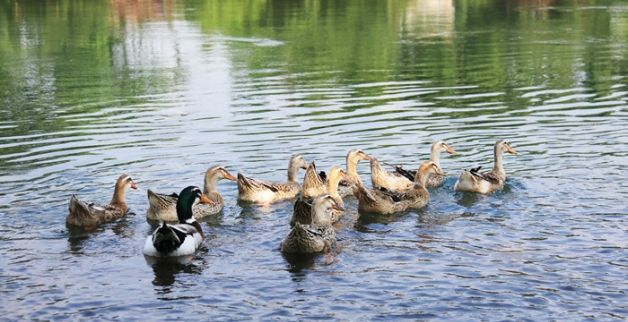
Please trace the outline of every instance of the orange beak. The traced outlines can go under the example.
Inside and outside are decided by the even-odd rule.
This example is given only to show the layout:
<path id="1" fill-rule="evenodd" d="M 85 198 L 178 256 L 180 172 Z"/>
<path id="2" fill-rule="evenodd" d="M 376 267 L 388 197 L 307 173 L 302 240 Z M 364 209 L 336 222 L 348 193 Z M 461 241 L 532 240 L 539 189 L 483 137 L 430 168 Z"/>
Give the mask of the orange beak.
<path id="1" fill-rule="evenodd" d="M 215 203 L 203 194 L 201 194 L 200 199 L 200 201 L 199 202 L 203 204 L 213 204 Z"/>
<path id="2" fill-rule="evenodd" d="M 136 190 L 138 189 L 136 184 L 134 183 L 136 182 L 131 182 L 131 186 L 130 187 L 131 189 Z"/>
<path id="3" fill-rule="evenodd" d="M 516 155 L 518 154 L 516 150 L 511 147 L 509 147 L 508 152 L 511 154 Z"/>
<path id="4" fill-rule="evenodd" d="M 236 177 L 235 177 L 228 172 L 226 171 L 225 170 L 224 177 L 226 180 L 235 181 L 237 180 Z"/>
<path id="5" fill-rule="evenodd" d="M 450 154 L 454 155 L 458 154 L 457 153 L 454 149 L 453 147 L 449 146 L 448 147 L 446 151 Z"/>

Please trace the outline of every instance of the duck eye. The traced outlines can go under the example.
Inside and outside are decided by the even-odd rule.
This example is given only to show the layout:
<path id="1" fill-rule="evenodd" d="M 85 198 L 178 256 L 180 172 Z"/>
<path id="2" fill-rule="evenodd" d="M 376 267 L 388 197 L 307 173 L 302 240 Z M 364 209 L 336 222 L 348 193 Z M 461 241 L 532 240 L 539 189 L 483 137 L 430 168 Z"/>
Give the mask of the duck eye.
<path id="1" fill-rule="evenodd" d="M 131 177 L 129 177 L 125 180 L 129 182 L 133 181 Z"/>

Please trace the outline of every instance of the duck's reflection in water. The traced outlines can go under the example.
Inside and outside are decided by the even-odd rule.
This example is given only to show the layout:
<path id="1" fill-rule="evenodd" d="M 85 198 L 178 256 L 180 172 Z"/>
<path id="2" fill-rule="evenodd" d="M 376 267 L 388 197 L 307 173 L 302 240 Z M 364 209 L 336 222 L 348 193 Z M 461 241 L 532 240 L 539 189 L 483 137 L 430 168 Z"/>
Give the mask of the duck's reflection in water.
<path id="1" fill-rule="evenodd" d="M 295 282 L 299 282 L 304 281 L 309 271 L 316 265 L 329 265 L 335 262 L 338 250 L 334 249 L 335 250 L 325 253 L 308 253 L 310 254 L 302 253 L 282 253 L 282 255 L 288 264 L 287 269 L 290 273 L 291 279 Z"/>
<path id="2" fill-rule="evenodd" d="M 184 273 L 200 275 L 204 265 L 198 265 L 195 261 L 195 255 L 190 255 L 188 256 L 157 258 L 156 257 L 144 256 L 148 265 L 152 267 L 155 276 L 152 283 L 156 286 L 171 286 L 176 280 L 176 276 L 182 273 Z"/>

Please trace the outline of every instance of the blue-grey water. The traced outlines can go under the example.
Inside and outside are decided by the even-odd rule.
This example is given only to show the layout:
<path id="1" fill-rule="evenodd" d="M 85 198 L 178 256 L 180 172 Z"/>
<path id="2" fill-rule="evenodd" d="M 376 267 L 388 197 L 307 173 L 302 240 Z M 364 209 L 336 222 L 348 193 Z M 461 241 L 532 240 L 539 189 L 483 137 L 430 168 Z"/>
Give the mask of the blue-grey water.
<path id="1" fill-rule="evenodd" d="M 119 319 L 124 320 L 306 319 L 519 320 L 627 320 L 628 312 L 628 3 L 621 1 L 404 0 L 398 1 L 262 1 L 8 1 L 0 2 L 0 305 L 3 320 Z M 207 237 L 191 264 L 147 263 L 140 251 L 152 228 L 146 219 L 146 188 L 171 193 L 191 184 L 202 185 L 202 172 L 216 163 L 254 177 L 284 181 L 289 155 L 299 152 L 322 169 L 343 164 L 347 150 L 358 147 L 386 162 L 414 167 L 427 157 L 430 142 L 446 139 L 460 154 L 442 157 L 441 165 L 448 175 L 444 186 L 433 191 L 426 209 L 390 216 L 359 216 L 355 200 L 347 199 L 348 212 L 339 225 L 337 249 L 331 254 L 305 258 L 284 258 L 278 245 L 288 231 L 292 202 L 257 208 L 238 205 L 234 183 L 219 184 L 226 202 L 224 213 L 201 224 Z M 132 175 L 141 189 L 126 194 L 132 214 L 92 231 L 70 230 L 64 225 L 70 194 L 95 202 L 108 202 L 115 178 L 122 172 Z M 508 178 L 505 190 L 488 196 L 461 195 L 452 191 L 459 170 L 492 163 L 492 143 L 507 138 L 521 154 L 504 158 Z M 368 183 L 368 165 L 358 168 Z"/>

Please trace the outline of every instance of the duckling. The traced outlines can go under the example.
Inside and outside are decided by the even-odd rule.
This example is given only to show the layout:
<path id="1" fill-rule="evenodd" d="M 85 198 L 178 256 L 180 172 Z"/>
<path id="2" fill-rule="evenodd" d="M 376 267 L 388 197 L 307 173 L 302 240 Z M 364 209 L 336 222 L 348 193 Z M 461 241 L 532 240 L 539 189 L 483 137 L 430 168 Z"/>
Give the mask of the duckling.
<path id="1" fill-rule="evenodd" d="M 299 191 L 300 187 L 297 181 L 297 173 L 299 168 L 306 169 L 308 165 L 304 158 L 300 155 L 293 155 L 290 160 L 288 171 L 288 182 L 282 183 L 267 182 L 246 177 L 242 173 L 238 173 L 238 198 L 242 201 L 260 204 L 265 204 L 294 198 Z"/>
<path id="2" fill-rule="evenodd" d="M 316 173 L 316 169 L 313 162 L 308 168 L 304 180 L 302 192 L 295 202 L 293 209 L 293 215 L 289 224 L 293 227 L 295 223 L 307 224 L 311 224 L 311 217 L 312 199 L 323 194 L 327 193 L 335 200 L 337 204 L 343 207 L 344 203 L 338 192 L 339 181 L 345 177 L 345 172 L 340 168 L 335 166 L 330 169 L 329 174 L 324 186 L 319 185 L 322 181 L 320 176 Z M 339 220 L 343 213 L 342 211 L 332 210 L 331 215 L 332 222 L 335 222 Z M 315 184 L 319 188 L 315 189 L 306 189 L 306 186 L 314 186 Z"/>
<path id="3" fill-rule="evenodd" d="M 440 167 L 433 161 L 428 161 L 420 165 L 415 178 L 415 185 L 409 189 L 398 191 L 391 191 L 383 189 L 367 189 L 361 183 L 356 186 L 354 192 L 358 200 L 358 210 L 362 212 L 384 214 L 389 214 L 404 211 L 410 208 L 421 208 L 427 205 L 429 198 L 429 193 L 426 188 L 427 179 L 431 173 L 442 174 Z"/>
<path id="4" fill-rule="evenodd" d="M 224 208 L 224 200 L 217 189 L 217 182 L 223 179 L 233 181 L 237 179 L 221 166 L 213 166 L 208 169 L 205 174 L 203 194 L 211 200 L 212 204 L 204 204 L 198 203 L 193 205 L 193 216 L 197 220 L 207 216 L 218 214 Z M 169 195 L 157 193 L 149 189 L 148 194 L 149 207 L 146 214 L 147 219 L 173 222 L 178 220 L 176 209 L 178 195 L 175 193 Z"/>
<path id="5" fill-rule="evenodd" d="M 498 140 L 494 146 L 494 166 L 491 171 L 480 173 L 481 166 L 470 170 L 471 171 L 463 170 L 454 187 L 454 191 L 474 192 L 483 194 L 487 194 L 497 190 L 503 189 L 506 177 L 506 174 L 503 167 L 503 152 L 507 152 L 516 156 L 517 152 L 511 146 L 509 142 L 502 140 Z"/>
<path id="6" fill-rule="evenodd" d="M 431 145 L 430 160 L 436 163 L 440 168 L 440 155 L 443 151 L 453 155 L 457 154 L 453 147 L 452 147 L 447 143 L 443 141 L 436 141 Z M 427 188 L 435 188 L 440 186 L 443 184 L 445 177 L 444 175 L 431 174 L 428 179 L 427 184 Z M 398 176 L 402 176 L 409 181 L 413 181 L 416 175 L 416 171 L 412 170 L 405 170 L 400 166 L 396 166 L 394 175 Z M 377 186 L 374 182 L 374 186 L 384 187 L 383 188 L 395 190 L 395 187 L 392 185 L 388 185 L 388 186 L 383 183 L 378 182 Z"/>
<path id="7" fill-rule="evenodd" d="M 338 205 L 332 196 L 324 195 L 314 198 L 311 214 L 311 225 L 303 224 L 297 222 L 281 243 L 280 248 L 283 253 L 318 253 L 328 251 L 336 241 L 335 232 L 333 228 L 330 214 L 332 210 L 344 211 L 343 207 Z"/>
<path id="8" fill-rule="evenodd" d="M 93 227 L 102 223 L 123 217 L 128 211 L 128 206 L 126 202 L 125 195 L 126 189 L 129 188 L 136 190 L 137 186 L 131 177 L 123 173 L 117 180 L 115 185 L 113 197 L 108 205 L 99 205 L 79 200 L 76 195 L 72 195 L 69 205 L 69 211 L 66 221 L 67 226 Z"/>
<path id="9" fill-rule="evenodd" d="M 203 237 L 202 229 L 199 223 L 194 219 L 192 209 L 194 204 L 198 199 L 201 204 L 210 204 L 213 202 L 201 192 L 200 188 L 193 186 L 189 186 L 182 190 L 177 200 L 176 208 L 179 224 L 173 225 L 162 222 L 152 235 L 147 237 L 144 245 L 143 254 L 147 256 L 158 257 L 170 257 L 191 255 L 195 253 L 202 241 Z"/>

